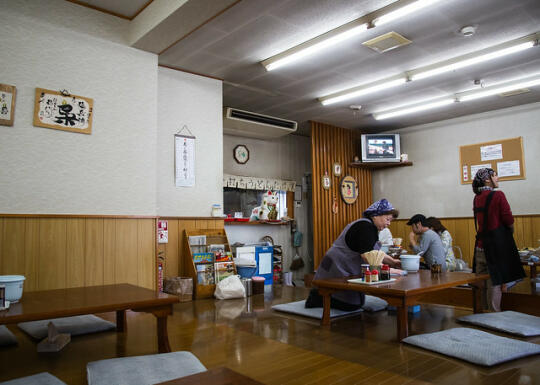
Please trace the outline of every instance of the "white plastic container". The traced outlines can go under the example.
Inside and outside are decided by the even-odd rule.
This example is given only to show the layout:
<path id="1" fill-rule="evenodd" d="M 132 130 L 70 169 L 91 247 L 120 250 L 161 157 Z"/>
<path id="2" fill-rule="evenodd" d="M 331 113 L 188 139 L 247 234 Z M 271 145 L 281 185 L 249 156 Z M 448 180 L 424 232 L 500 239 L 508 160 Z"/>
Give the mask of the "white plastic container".
<path id="1" fill-rule="evenodd" d="M 419 270 L 420 255 L 401 255 L 400 257 L 401 261 L 401 265 L 402 269 L 411 272 L 415 272 Z"/>
<path id="2" fill-rule="evenodd" d="M 21 275 L 2 275 L 0 278 L 0 284 L 5 286 L 5 300 L 11 303 L 15 303 L 19 301 L 22 296 L 23 290 L 23 285 L 25 277 Z"/>

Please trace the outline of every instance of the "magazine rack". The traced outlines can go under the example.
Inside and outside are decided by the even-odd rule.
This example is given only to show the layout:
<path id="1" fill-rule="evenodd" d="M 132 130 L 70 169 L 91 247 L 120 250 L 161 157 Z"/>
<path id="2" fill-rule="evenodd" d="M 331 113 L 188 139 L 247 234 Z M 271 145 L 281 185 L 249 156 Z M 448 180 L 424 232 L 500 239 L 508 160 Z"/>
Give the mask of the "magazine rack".
<path id="1" fill-rule="evenodd" d="M 194 261 L 194 253 L 197 253 L 197 246 L 206 246 L 214 244 L 223 244 L 225 248 L 224 252 L 230 252 L 230 246 L 224 229 L 192 229 L 190 230 L 185 230 L 185 240 L 186 254 L 189 258 L 186 264 L 188 275 L 193 278 L 194 295 L 194 299 L 212 298 L 213 297 L 216 285 L 214 284 L 200 284 L 198 278 L 196 263 Z M 205 244 L 193 245 L 190 244 L 189 237 L 196 236 L 200 236 L 202 235 L 206 236 L 206 240 Z"/>

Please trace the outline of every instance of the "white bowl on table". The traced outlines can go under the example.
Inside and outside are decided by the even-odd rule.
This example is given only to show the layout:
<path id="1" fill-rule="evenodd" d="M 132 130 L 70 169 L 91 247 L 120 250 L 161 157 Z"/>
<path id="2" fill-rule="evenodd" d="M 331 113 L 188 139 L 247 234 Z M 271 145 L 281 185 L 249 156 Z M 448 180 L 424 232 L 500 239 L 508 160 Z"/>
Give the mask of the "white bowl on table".
<path id="1" fill-rule="evenodd" d="M 23 290 L 23 285 L 25 277 L 21 275 L 0 275 L 0 285 L 5 286 L 5 299 L 11 303 L 17 303 L 22 296 Z"/>
<path id="2" fill-rule="evenodd" d="M 410 272 L 417 272 L 419 269 L 420 260 L 420 256 L 418 255 L 412 255 L 406 254 L 400 256 L 401 264 L 402 269 L 407 271 Z"/>

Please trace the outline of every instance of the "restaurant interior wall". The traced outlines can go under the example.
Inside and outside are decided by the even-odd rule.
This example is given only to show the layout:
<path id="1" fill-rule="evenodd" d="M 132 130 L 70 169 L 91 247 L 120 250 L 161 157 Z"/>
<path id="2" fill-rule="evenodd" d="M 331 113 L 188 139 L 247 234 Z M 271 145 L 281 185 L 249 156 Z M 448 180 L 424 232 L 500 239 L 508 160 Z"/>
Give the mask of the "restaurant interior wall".
<path id="1" fill-rule="evenodd" d="M 265 140 L 229 135 L 223 135 L 223 170 L 225 174 L 293 180 L 302 187 L 304 175 L 310 171 L 310 141 L 308 137 L 296 135 L 289 135 L 274 139 Z M 270 235 L 276 244 L 281 245 L 284 257 L 283 266 L 285 271 L 289 271 L 290 263 L 296 252 L 293 246 L 291 237 L 290 226 L 264 225 L 260 226 L 240 225 L 225 226 L 230 243 L 238 242 L 245 243 L 259 241 L 263 235 Z M 298 254 L 304 259 L 304 266 L 303 270 L 295 272 L 295 279 L 302 278 L 304 273 L 310 272 L 313 267 L 313 257 L 309 251 L 308 239 L 310 228 L 308 224 L 308 213 L 311 203 L 307 200 L 307 195 L 304 190 L 300 207 L 294 207 L 294 215 L 297 225 L 297 230 L 303 233 L 302 245 L 298 249 Z M 247 164 L 238 164 L 233 157 L 233 148 L 240 143 L 246 145 L 250 153 Z"/>
<path id="2" fill-rule="evenodd" d="M 459 153 L 459 146 L 522 136 L 526 173 L 526 180 L 500 181 L 500 188 L 505 194 L 514 214 L 525 215 L 540 214 L 540 206 L 538 202 L 538 191 L 540 191 L 540 164 L 539 160 L 540 136 L 538 125 L 540 118 L 540 102 L 440 122 L 407 128 L 400 130 L 402 152 L 408 153 L 409 159 L 415 164 L 411 167 L 395 168 L 373 172 L 373 199 L 385 197 L 400 209 L 400 218 L 407 218 L 417 213 L 443 218 L 452 217 L 472 217 L 472 204 L 473 194 L 471 184 L 460 184 Z"/>

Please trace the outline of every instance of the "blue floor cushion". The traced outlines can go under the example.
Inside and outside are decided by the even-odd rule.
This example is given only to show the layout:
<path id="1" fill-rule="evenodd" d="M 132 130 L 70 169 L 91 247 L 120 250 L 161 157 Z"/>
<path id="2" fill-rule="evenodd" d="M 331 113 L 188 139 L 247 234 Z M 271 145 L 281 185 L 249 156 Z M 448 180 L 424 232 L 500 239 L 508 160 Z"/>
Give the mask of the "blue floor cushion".
<path id="1" fill-rule="evenodd" d="M 315 308 L 305 308 L 305 300 L 304 300 L 271 306 L 273 310 L 295 314 L 317 319 L 322 319 L 323 311 L 323 307 Z M 353 314 L 363 311 L 368 311 L 373 312 L 383 310 L 388 306 L 387 302 L 377 297 L 367 295 L 365 298 L 365 303 L 362 309 L 351 311 L 344 311 L 330 308 L 330 318 Z"/>
<path id="2" fill-rule="evenodd" d="M 43 372 L 38 374 L 33 375 L 19 378 L 0 383 L 2 385 L 67 385 L 56 377 L 47 372 Z"/>
<path id="3" fill-rule="evenodd" d="M 534 316 L 527 314 L 511 311 L 506 311 L 502 312 L 486 313 L 475 314 L 464 316 L 457 319 L 458 321 L 488 328 L 524 337 L 528 337 L 540 335 L 540 317 Z"/>
<path id="4" fill-rule="evenodd" d="M 118 358 L 97 361 L 88 363 L 87 368 L 87 375 L 88 385 L 142 385 L 155 384 L 206 371 L 205 367 L 192 353 L 184 351 L 141 356 Z"/>
<path id="5" fill-rule="evenodd" d="M 43 339 L 48 336 L 48 326 L 49 322 L 53 322 L 59 333 L 67 333 L 73 336 L 98 332 L 115 329 L 117 324 L 105 320 L 94 315 L 80 315 L 82 316 L 77 316 L 51 319 L 27 322 L 17 324 L 18 327 L 35 339 Z"/>
<path id="6" fill-rule="evenodd" d="M 8 346 L 17 344 L 17 340 L 14 334 L 4 325 L 0 325 L 0 346 Z"/>
<path id="7" fill-rule="evenodd" d="M 455 328 L 433 333 L 410 336 L 401 341 L 413 345 L 445 355 L 461 359 L 476 364 L 487 366 L 491 366 L 523 357 L 540 353 L 540 345 L 499 336 L 474 329 L 468 328 Z"/>

